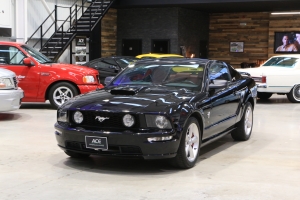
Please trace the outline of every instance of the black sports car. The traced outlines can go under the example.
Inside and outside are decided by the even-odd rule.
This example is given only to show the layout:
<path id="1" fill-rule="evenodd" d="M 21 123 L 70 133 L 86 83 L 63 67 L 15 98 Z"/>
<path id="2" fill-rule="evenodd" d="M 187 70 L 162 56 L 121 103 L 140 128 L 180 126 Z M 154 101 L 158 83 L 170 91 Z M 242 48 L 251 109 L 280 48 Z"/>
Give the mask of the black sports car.
<path id="1" fill-rule="evenodd" d="M 192 168 L 195 164 L 201 147 L 229 133 L 233 139 L 242 141 L 248 140 L 252 132 L 253 110 L 256 103 L 257 88 L 253 79 L 241 76 L 238 72 L 229 65 L 222 61 L 201 59 L 174 59 L 148 60 L 142 60 L 130 65 L 109 82 L 103 89 L 74 97 L 59 108 L 57 112 L 56 137 L 59 146 L 68 156 L 80 158 L 93 154 L 109 156 L 137 156 L 149 159 L 169 158 L 172 163 L 181 168 Z"/>
<path id="2" fill-rule="evenodd" d="M 99 74 L 100 82 L 103 84 L 106 77 L 111 76 L 115 76 L 129 64 L 137 60 L 135 57 L 127 56 L 111 56 L 113 57 L 108 57 L 98 58 L 90 61 L 84 64 L 81 65 L 86 66 L 87 66 L 95 69 L 99 71 Z"/>

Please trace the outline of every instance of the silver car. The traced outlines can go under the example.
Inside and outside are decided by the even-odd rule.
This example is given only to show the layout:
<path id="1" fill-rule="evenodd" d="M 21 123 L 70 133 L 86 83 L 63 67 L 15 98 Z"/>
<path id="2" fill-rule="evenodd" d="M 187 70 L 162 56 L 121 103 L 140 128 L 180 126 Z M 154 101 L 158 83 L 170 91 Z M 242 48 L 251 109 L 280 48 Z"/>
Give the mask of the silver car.
<path id="1" fill-rule="evenodd" d="M 3 112 L 16 110 L 20 108 L 22 98 L 24 97 L 24 93 L 22 89 L 18 87 L 18 83 L 17 78 L 15 73 L 9 70 L 5 69 L 0 69 L 0 112 Z"/>

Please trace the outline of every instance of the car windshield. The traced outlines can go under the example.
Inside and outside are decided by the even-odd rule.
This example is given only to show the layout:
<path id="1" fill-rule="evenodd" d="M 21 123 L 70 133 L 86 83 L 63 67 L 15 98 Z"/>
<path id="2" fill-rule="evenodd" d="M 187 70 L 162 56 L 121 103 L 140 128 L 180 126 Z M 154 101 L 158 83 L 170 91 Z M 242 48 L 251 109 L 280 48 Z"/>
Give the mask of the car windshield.
<path id="1" fill-rule="evenodd" d="M 129 58 L 119 58 L 121 59 L 117 59 L 116 61 L 122 69 L 126 67 L 130 64 L 134 62 L 136 60 Z"/>
<path id="2" fill-rule="evenodd" d="M 150 62 L 146 63 L 139 63 L 131 64 L 115 78 L 113 82 L 111 82 L 109 86 L 140 85 L 146 86 L 147 85 L 159 85 L 167 87 L 173 87 L 184 88 L 192 90 L 200 90 L 202 84 L 202 80 L 205 63 L 201 63 L 201 64 L 193 62 L 191 63 L 188 62 L 183 64 L 183 63 L 178 64 L 174 63 L 171 64 L 166 62 L 158 64 L 154 62 Z"/>
<path id="3" fill-rule="evenodd" d="M 53 63 L 53 61 L 35 49 L 26 45 L 22 45 L 22 48 L 28 53 L 37 61 L 42 64 L 45 63 Z"/>
<path id="4" fill-rule="evenodd" d="M 295 67 L 295 65 L 299 62 L 299 58 L 289 57 L 274 57 L 272 58 L 262 65 L 264 67 L 272 66 L 272 67 L 276 66 L 274 67 L 282 67 L 291 68 Z"/>

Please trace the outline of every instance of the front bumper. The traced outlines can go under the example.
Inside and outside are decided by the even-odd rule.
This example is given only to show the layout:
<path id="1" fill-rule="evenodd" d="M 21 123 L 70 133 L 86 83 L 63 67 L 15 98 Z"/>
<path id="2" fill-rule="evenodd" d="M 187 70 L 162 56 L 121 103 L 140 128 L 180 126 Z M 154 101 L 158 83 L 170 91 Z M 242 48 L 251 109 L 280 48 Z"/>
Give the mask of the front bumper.
<path id="1" fill-rule="evenodd" d="M 265 83 L 256 83 L 258 89 L 259 88 L 267 88 L 267 84 Z"/>
<path id="2" fill-rule="evenodd" d="M 24 97 L 24 93 L 22 89 L 20 88 L 16 89 L 18 90 L 0 90 L 0 112 L 3 112 L 16 110 L 20 108 L 22 98 Z"/>
<path id="3" fill-rule="evenodd" d="M 56 123 L 54 128 L 56 129 L 55 134 L 58 145 L 61 149 L 81 153 L 101 155 L 108 156 L 121 156 L 138 157 L 142 157 L 145 159 L 153 159 L 170 158 L 175 157 L 179 146 L 180 140 L 174 138 L 168 141 L 152 142 L 148 142 L 147 138 L 152 137 L 157 137 L 159 133 L 138 133 L 130 131 L 109 131 L 95 131 L 81 130 L 70 128 L 66 128 Z M 108 142 L 108 150 L 97 150 L 86 148 L 85 141 L 85 136 L 89 136 L 106 137 Z M 172 132 L 165 132 L 160 134 L 159 136 L 166 136 L 175 135 L 174 131 Z"/>

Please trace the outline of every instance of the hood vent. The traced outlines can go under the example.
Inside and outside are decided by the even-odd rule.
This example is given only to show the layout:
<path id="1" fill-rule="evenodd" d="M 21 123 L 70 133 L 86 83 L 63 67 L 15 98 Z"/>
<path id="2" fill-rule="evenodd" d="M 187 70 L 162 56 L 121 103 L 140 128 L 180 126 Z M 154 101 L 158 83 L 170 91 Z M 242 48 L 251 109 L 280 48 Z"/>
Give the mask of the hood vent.
<path id="1" fill-rule="evenodd" d="M 144 88 L 145 87 L 117 87 L 113 89 L 110 92 L 111 94 L 116 95 L 134 95 L 136 94 Z"/>

